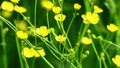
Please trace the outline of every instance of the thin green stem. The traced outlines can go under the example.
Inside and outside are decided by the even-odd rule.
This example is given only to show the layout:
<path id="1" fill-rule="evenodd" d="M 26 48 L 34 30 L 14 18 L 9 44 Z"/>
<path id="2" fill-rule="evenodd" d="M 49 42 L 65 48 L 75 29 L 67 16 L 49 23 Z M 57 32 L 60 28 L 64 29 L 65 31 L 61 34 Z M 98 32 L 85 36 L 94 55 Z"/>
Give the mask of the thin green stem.
<path id="1" fill-rule="evenodd" d="M 75 47 L 73 48 L 75 49 L 79 47 L 81 42 L 82 37 L 84 36 L 86 32 L 90 25 L 91 24 L 86 24 L 88 25 L 85 25 L 81 34 L 79 32 L 77 42 Z M 82 29 L 81 27 L 80 31 L 81 33 L 81 29 Z M 83 27 L 83 26 L 84 25 L 80 26 Z"/>
<path id="2" fill-rule="evenodd" d="M 59 27 L 60 32 L 62 32 L 62 30 L 60 26 L 60 22 L 56 21 L 57 23 L 58 29 Z"/>
<path id="3" fill-rule="evenodd" d="M 37 58 L 34 57 L 32 61 L 32 68 L 34 68 L 35 60 Z"/>
<path id="4" fill-rule="evenodd" d="M 72 62 L 71 64 L 70 60 L 65 58 L 60 52 L 56 50 L 52 47 L 51 46 L 51 45 L 55 46 L 53 44 L 49 45 L 51 44 L 46 43 L 45 39 L 44 41 L 41 37 L 39 37 L 43 42 L 55 52 L 61 56 L 62 57 L 74 67 L 72 68 L 76 68 L 76 67 Z"/>
<path id="5" fill-rule="evenodd" d="M 5 38 L 5 32 L 3 28 L 3 23 L 1 22 L 0 21 L 1 25 L 1 35 L 2 39 L 3 51 L 3 60 L 4 68 L 8 68 L 7 55 L 6 43 Z"/>
<path id="6" fill-rule="evenodd" d="M 22 17 L 23 15 L 24 20 L 26 20 L 31 27 L 34 28 L 35 28 L 31 22 L 29 17 L 27 17 L 23 14 L 21 13 L 20 13 Z"/>
<path id="7" fill-rule="evenodd" d="M 110 64 L 111 64 L 111 60 L 105 48 L 104 48 L 101 40 L 99 40 L 101 47 L 103 51 L 106 55 Z"/>
<path id="8" fill-rule="evenodd" d="M 59 60 L 61 59 L 50 49 L 47 45 L 47 47 L 55 58 Z"/>
<path id="9" fill-rule="evenodd" d="M 34 26 L 36 29 L 36 21 L 37 17 L 36 19 L 37 7 L 37 0 L 35 0 L 34 11 Z M 35 41 L 35 46 L 37 46 L 37 42 L 36 31 L 35 33 L 35 39 L 34 37 Z"/>
<path id="10" fill-rule="evenodd" d="M 48 30 L 50 27 L 49 16 L 49 12 L 48 10 L 46 14 L 47 20 Z M 51 43 L 53 41 L 52 38 L 51 33 L 49 36 Z"/>
<path id="11" fill-rule="evenodd" d="M 92 46 L 95 53 L 99 62 L 99 64 L 100 68 L 102 68 L 101 59 L 99 56 L 98 52 L 97 52 L 94 42 L 93 44 L 93 40 L 92 42 Z M 90 37 L 91 41 L 92 39 L 90 35 L 89 33 L 88 36 Z"/>
<path id="12" fill-rule="evenodd" d="M 108 43 L 117 47 L 120 48 L 120 46 L 110 41 L 103 39 L 101 41 Z M 109 45 L 104 49 L 106 50 L 109 46 Z"/>
<path id="13" fill-rule="evenodd" d="M 17 32 L 18 30 L 12 23 L 0 15 L 0 19 L 6 23 L 13 31 Z"/>
<path id="14" fill-rule="evenodd" d="M 20 47 L 19 43 L 20 45 L 19 40 L 16 36 L 16 42 L 18 54 L 20 63 L 21 68 L 24 68 L 22 60 L 22 57 L 20 49 Z"/>
<path id="15" fill-rule="evenodd" d="M 64 23 L 60 23 L 61 28 L 63 32 L 67 38 L 66 38 L 70 47 L 71 49 L 72 47 L 72 45 L 67 35 L 67 34 L 64 29 L 63 24 Z"/>
<path id="16" fill-rule="evenodd" d="M 103 61 L 104 68 L 108 68 L 106 63 L 105 59 L 101 60 Z"/>
<path id="17" fill-rule="evenodd" d="M 82 58 L 83 60 L 82 54 L 84 49 L 84 45 L 81 49 L 80 56 L 80 68 L 82 68 Z"/>
<path id="18" fill-rule="evenodd" d="M 37 7 L 37 0 L 35 0 L 34 11 L 34 25 L 36 28 L 36 19 Z"/>
<path id="19" fill-rule="evenodd" d="M 50 27 L 49 16 L 49 11 L 47 11 L 46 15 L 47 19 L 47 23 L 49 29 Z"/>
<path id="20" fill-rule="evenodd" d="M 92 42 L 92 46 L 96 55 L 99 61 L 100 58 L 97 51 L 93 42 L 92 40 Z M 92 37 L 88 34 L 91 40 L 93 39 L 91 38 Z"/>
<path id="21" fill-rule="evenodd" d="M 25 63 L 25 68 L 29 68 L 29 66 L 25 57 L 23 55 L 22 57 Z"/>
<path id="22" fill-rule="evenodd" d="M 67 34 L 68 34 L 72 24 L 76 16 L 76 10 L 74 14 L 73 12 L 73 16 L 72 20 L 71 20 L 67 30 Z"/>

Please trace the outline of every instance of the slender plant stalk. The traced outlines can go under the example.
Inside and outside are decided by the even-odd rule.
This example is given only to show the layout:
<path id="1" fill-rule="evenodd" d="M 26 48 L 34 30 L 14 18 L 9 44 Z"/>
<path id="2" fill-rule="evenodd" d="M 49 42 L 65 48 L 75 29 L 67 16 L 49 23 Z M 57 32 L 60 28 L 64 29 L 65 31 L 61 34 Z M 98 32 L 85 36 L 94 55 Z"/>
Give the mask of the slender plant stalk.
<path id="1" fill-rule="evenodd" d="M 74 20 L 76 16 L 76 10 L 74 14 L 73 12 L 73 16 L 72 20 L 71 20 L 67 30 L 67 36 L 69 32 L 69 31 Z"/>
<path id="2" fill-rule="evenodd" d="M 20 45 L 19 40 L 16 36 L 16 41 L 17 49 L 19 57 L 20 64 L 21 68 L 24 68 L 23 61 L 22 62 L 22 57 L 20 49 Z"/>
<path id="3" fill-rule="evenodd" d="M 37 0 L 35 0 L 34 11 L 34 26 L 36 29 L 36 21 L 37 17 L 36 19 L 37 7 Z M 35 37 L 34 38 L 35 42 L 35 46 L 37 46 L 37 40 L 36 31 L 35 33 Z M 32 68 L 34 68 L 35 61 L 35 57 L 34 59 L 33 57 Z"/>
<path id="4" fill-rule="evenodd" d="M 8 68 L 7 55 L 6 43 L 5 38 L 5 32 L 3 26 L 3 22 L 0 22 L 1 24 L 1 35 L 2 39 L 3 51 L 3 62 L 4 68 Z"/>
<path id="5" fill-rule="evenodd" d="M 29 66 L 25 57 L 23 55 L 22 57 L 25 63 L 25 68 L 29 68 Z"/>
<path id="6" fill-rule="evenodd" d="M 101 59 L 99 56 L 99 55 L 95 47 L 95 45 L 92 40 L 92 46 L 95 53 L 99 62 L 99 64 L 100 68 L 102 68 Z M 89 33 L 88 35 L 90 38 L 91 39 L 92 39 Z"/>

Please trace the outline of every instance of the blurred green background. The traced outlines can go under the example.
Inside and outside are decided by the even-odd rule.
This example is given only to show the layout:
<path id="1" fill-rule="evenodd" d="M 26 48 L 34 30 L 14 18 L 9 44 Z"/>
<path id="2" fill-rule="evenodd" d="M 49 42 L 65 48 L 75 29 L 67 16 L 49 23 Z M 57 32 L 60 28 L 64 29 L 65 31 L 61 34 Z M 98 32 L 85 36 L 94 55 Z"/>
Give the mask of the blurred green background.
<path id="1" fill-rule="evenodd" d="M 97 24 L 99 25 L 93 26 L 95 25 L 91 25 L 91 30 L 95 32 L 92 32 L 98 36 L 99 35 L 106 37 L 107 32 L 106 25 L 110 23 L 114 23 L 118 25 L 120 26 L 120 21 L 119 19 L 119 24 L 117 23 L 116 22 L 116 14 L 120 20 L 120 0 L 100 0 L 96 0 L 95 4 L 102 8 L 105 11 L 101 14 L 100 15 L 100 23 Z M 74 11 L 73 5 L 74 3 L 78 3 L 82 5 L 82 7 L 78 12 L 79 14 L 75 19 L 71 27 L 70 32 L 68 36 L 69 37 L 71 42 L 74 47 L 75 45 L 77 40 L 75 39 L 78 37 L 78 33 L 80 26 L 82 22 L 81 14 L 84 14 L 86 11 L 85 7 L 84 0 L 64 0 L 64 4 L 63 13 L 67 16 L 65 21 L 64 22 L 65 31 L 68 27 L 68 23 L 69 24 L 72 18 L 72 15 Z M 15 32 L 10 29 L 9 30 L 6 35 L 6 39 L 7 47 L 6 45 L 7 50 L 8 68 L 20 68 L 20 64 L 17 52 L 17 49 L 15 41 Z M 83 60 L 83 68 L 100 68 L 97 66 L 99 66 L 97 61 L 98 61 L 96 56 L 94 52 L 92 47 L 90 46 L 86 46 L 85 49 L 88 50 L 86 49 L 90 50 L 90 54 L 89 57 Z M 34 22 L 34 0 L 20 0 L 19 5 L 24 6 L 26 9 L 27 7 L 27 11 L 24 15 L 30 17 L 31 22 Z M 37 7 L 37 27 L 41 26 L 42 25 L 47 25 L 46 16 L 46 10 L 40 6 L 40 0 L 38 0 Z M 46 54 L 45 58 L 55 66 L 55 68 L 58 68 L 59 61 L 54 57 L 46 47 L 47 46 L 43 46 L 45 45 L 41 43 L 40 45 L 45 49 Z M 35 68 L 49 68 L 49 66 L 42 60 L 44 59 L 38 58 L 31 58 L 26 60 L 28 61 L 30 68 L 32 63 L 31 63 L 33 59 L 37 59 L 35 61 Z M 109 53 L 110 58 L 114 57 L 115 54 L 120 54 L 119 49 L 115 49 L 117 48 L 113 46 L 111 46 L 107 49 L 108 55 Z M 3 49 L 1 37 L 1 32 L 0 35 L 0 68 L 4 68 L 3 65 Z M 57 28 L 56 23 L 53 17 L 54 17 L 54 13 L 51 11 L 50 10 L 49 16 L 50 22 L 50 26 L 56 28 Z M 7 20 L 10 20 L 12 23 L 15 19 L 19 18 L 20 20 L 24 19 L 18 13 L 14 12 L 12 17 Z M 116 40 L 116 33 L 112 33 L 114 34 L 110 36 L 112 41 L 112 42 L 116 43 L 115 38 Z M 109 68 L 114 68 L 117 67 L 113 64 L 115 63 L 109 64 L 108 60 L 106 60 L 108 67 Z M 98 41 L 95 41 L 96 47 L 99 53 L 101 50 Z M 69 63 L 68 65 L 67 61 L 64 68 L 69 68 Z M 3 1 L 5 0 L 0 0 L 0 5 Z M 4 27 L 9 27 L 5 24 L 4 22 Z M 29 40 L 32 42 L 34 42 L 34 40 Z M 120 40 L 118 44 L 120 45 Z M 112 2 L 112 4 L 108 2 Z M 58 1 L 56 0 L 55 0 L 56 2 Z M 115 3 L 115 8 L 114 6 Z M 0 11 L 1 13 L 1 9 Z M 114 1 L 114 4 L 113 2 Z"/>

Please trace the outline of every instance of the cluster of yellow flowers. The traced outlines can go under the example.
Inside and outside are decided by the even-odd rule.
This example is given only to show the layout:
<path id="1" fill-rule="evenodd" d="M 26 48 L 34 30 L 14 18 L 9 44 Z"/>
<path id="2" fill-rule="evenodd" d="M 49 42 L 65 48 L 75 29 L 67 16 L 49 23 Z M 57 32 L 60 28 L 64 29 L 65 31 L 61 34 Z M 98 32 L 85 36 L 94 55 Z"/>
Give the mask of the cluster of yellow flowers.
<path id="1" fill-rule="evenodd" d="M 107 29 L 112 32 L 114 32 L 118 30 L 118 27 L 117 26 L 113 24 L 109 24 L 108 26 L 107 24 Z"/>
<path id="2" fill-rule="evenodd" d="M 48 10 L 52 10 L 53 12 L 54 13 L 55 13 L 54 19 L 57 21 L 60 21 L 61 22 L 65 20 L 66 19 L 66 15 L 60 13 L 62 10 L 62 8 L 58 6 L 55 6 L 51 1 L 47 0 L 43 0 L 42 2 L 41 0 L 41 6 L 46 9 Z"/>
<path id="3" fill-rule="evenodd" d="M 87 37 L 83 37 L 81 40 L 82 43 L 86 45 L 88 45 L 92 43 L 92 40 L 91 39 Z"/>
<path id="4" fill-rule="evenodd" d="M 44 50 L 44 49 L 35 50 L 32 48 L 24 47 L 22 51 L 22 55 L 26 57 L 26 58 L 39 57 L 41 56 L 39 55 L 45 56 L 46 54 Z"/>
<path id="5" fill-rule="evenodd" d="M 83 21 L 83 23 L 88 24 L 97 24 L 99 20 L 99 16 L 98 13 L 102 13 L 104 11 L 102 9 L 95 5 L 94 8 L 94 12 L 93 13 L 91 12 L 87 12 L 87 13 L 82 15 Z"/>
<path id="6" fill-rule="evenodd" d="M 1 5 L 2 10 L 6 11 L 11 12 L 15 10 L 15 11 L 20 13 L 24 13 L 28 10 L 27 9 L 21 6 L 16 5 L 16 3 L 19 3 L 19 0 L 11 0 L 11 2 L 7 1 L 3 1 Z M 15 2 L 15 7 L 14 5 Z"/>
<path id="7" fill-rule="evenodd" d="M 28 34 L 27 33 L 22 31 L 19 31 L 16 33 L 18 38 L 23 39 L 27 39 L 28 38 Z"/>
<path id="8" fill-rule="evenodd" d="M 86 15 L 82 15 L 83 20 L 84 18 L 83 22 L 86 24 L 91 24 L 89 23 L 93 24 L 97 24 L 99 20 L 99 18 L 98 14 L 89 12 L 87 12 Z"/>
<path id="9" fill-rule="evenodd" d="M 67 38 L 63 35 L 59 35 L 55 37 L 56 41 L 57 41 L 61 43 L 65 41 L 66 39 Z"/>
<path id="10" fill-rule="evenodd" d="M 113 57 L 112 60 L 119 68 L 120 66 L 120 55 L 116 55 L 114 59 Z"/>
<path id="11" fill-rule="evenodd" d="M 36 29 L 37 34 L 43 36 L 43 37 L 47 36 L 50 32 L 49 28 L 48 30 L 46 26 L 41 26 L 41 27 Z"/>

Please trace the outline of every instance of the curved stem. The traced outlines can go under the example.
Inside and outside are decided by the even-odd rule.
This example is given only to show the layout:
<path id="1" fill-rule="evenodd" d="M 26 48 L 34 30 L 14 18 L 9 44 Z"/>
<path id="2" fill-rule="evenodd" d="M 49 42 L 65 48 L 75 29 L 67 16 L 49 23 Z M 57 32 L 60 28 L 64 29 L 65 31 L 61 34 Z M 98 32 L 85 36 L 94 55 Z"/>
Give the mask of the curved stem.
<path id="1" fill-rule="evenodd" d="M 68 34 L 72 24 L 76 16 L 76 10 L 74 14 L 73 12 L 73 16 L 72 20 L 71 20 L 67 30 L 67 34 Z"/>

